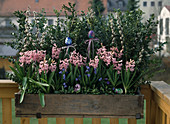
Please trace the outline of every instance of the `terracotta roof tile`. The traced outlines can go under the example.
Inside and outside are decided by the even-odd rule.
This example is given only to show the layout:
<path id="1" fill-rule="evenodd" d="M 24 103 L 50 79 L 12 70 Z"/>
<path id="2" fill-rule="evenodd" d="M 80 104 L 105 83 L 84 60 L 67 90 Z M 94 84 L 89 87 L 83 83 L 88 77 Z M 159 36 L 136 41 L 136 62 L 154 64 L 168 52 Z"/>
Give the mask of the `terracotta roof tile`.
<path id="1" fill-rule="evenodd" d="M 169 11 L 170 11 L 170 6 L 165 6 Z"/>
<path id="2" fill-rule="evenodd" d="M 76 3 L 76 10 L 80 12 L 77 14 L 80 14 L 82 10 L 85 11 L 85 14 L 88 10 L 89 5 L 90 7 L 89 0 L 37 0 L 39 2 L 36 2 L 36 0 L 4 0 L 0 0 L 0 16 L 10 16 L 12 15 L 14 11 L 19 10 L 27 10 L 28 7 L 32 8 L 31 9 L 31 11 L 39 11 L 43 8 L 45 9 L 46 13 L 46 15 L 53 16 L 55 15 L 53 11 L 53 9 L 61 10 L 63 5 L 63 4 L 68 5 L 68 2 L 75 3 Z M 107 8 L 107 0 L 103 0 L 104 7 Z M 105 9 L 104 15 L 105 13 L 106 15 L 107 9 Z M 62 13 L 63 15 L 65 14 L 63 13 Z"/>

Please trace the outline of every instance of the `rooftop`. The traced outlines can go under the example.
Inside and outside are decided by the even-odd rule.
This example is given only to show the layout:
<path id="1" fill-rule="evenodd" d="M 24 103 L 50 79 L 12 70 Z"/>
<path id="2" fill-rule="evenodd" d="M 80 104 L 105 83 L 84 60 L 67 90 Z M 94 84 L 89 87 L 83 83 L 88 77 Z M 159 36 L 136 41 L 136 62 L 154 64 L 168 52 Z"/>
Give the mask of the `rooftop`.
<path id="1" fill-rule="evenodd" d="M 166 5 L 165 7 L 170 11 L 170 6 Z"/>
<path id="2" fill-rule="evenodd" d="M 47 0 L 49 1 L 45 0 L 0 0 L 0 16 L 12 16 L 14 11 L 19 10 L 27 10 L 28 7 L 32 8 L 31 9 L 31 11 L 35 11 L 39 12 L 42 8 L 44 8 L 46 12 L 46 15 L 50 16 L 54 16 L 55 15 L 53 11 L 53 9 L 60 10 L 62 9 L 63 4 L 68 5 L 68 2 L 75 3 L 76 3 L 76 11 L 79 11 L 79 16 L 83 10 L 86 13 L 88 10 L 89 5 L 90 7 L 89 0 Z M 107 6 L 107 0 L 103 0 L 103 3 L 106 9 Z M 107 10 L 105 9 L 104 15 L 105 14 Z M 63 15 L 64 15 L 64 13 L 60 14 Z"/>

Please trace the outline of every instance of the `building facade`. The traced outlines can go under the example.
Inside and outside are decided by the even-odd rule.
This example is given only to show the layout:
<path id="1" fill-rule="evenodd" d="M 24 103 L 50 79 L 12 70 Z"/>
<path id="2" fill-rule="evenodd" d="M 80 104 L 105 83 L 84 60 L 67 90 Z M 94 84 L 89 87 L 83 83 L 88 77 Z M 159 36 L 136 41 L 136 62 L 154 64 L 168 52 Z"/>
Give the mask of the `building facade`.
<path id="1" fill-rule="evenodd" d="M 139 6 L 141 10 L 145 13 L 143 16 L 143 22 L 144 22 L 149 19 L 152 14 L 154 14 L 156 18 L 157 21 L 157 18 L 160 13 L 160 12 L 165 5 L 170 5 L 170 0 L 140 0 L 139 2 Z"/>
<path id="2" fill-rule="evenodd" d="M 164 6 L 161 11 L 159 16 L 158 17 L 159 23 L 157 27 L 157 31 L 158 41 L 161 42 L 166 42 L 168 43 L 164 46 L 164 50 L 163 53 L 165 56 L 169 56 L 170 54 L 170 6 Z"/>
<path id="3" fill-rule="evenodd" d="M 115 9 L 120 9 L 122 11 L 126 11 L 127 10 L 128 0 L 107 0 L 107 12 L 111 12 Z"/>

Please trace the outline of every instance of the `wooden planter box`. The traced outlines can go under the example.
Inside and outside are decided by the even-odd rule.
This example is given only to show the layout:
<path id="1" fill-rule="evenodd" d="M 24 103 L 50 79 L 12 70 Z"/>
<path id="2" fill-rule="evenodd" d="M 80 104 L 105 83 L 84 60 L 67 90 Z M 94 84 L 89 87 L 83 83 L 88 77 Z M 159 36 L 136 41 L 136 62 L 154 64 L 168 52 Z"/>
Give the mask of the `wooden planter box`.
<path id="1" fill-rule="evenodd" d="M 16 117 L 35 117 L 39 118 L 44 117 L 87 117 L 94 118 L 92 117 L 107 118 L 135 118 L 140 119 L 138 118 L 143 118 L 143 112 L 144 100 L 143 95 L 85 95 L 81 94 L 77 95 L 71 94 L 46 94 L 45 97 L 45 101 L 46 105 L 43 109 L 40 104 L 39 97 L 37 94 L 26 94 L 23 103 L 19 104 L 20 94 L 15 94 L 15 105 Z"/>

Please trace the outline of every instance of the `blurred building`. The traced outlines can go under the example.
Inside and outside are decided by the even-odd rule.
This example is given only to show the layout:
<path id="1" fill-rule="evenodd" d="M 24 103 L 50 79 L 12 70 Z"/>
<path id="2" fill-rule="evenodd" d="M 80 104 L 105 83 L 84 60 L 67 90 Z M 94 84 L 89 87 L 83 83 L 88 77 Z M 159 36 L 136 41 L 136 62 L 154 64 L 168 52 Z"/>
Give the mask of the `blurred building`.
<path id="1" fill-rule="evenodd" d="M 169 56 L 170 54 L 170 6 L 164 6 L 161 11 L 159 16 L 158 17 L 159 23 L 157 27 L 158 32 L 157 33 L 158 37 L 158 41 L 162 42 L 166 42 L 167 40 L 167 43 L 164 48 L 166 50 L 162 51 L 165 53 L 162 53 L 166 56 Z"/>
<path id="2" fill-rule="evenodd" d="M 122 11 L 126 11 L 127 10 L 128 0 L 107 0 L 107 12 L 111 12 L 115 9 L 120 9 Z"/>
<path id="3" fill-rule="evenodd" d="M 145 13 L 143 16 L 143 20 L 144 22 L 149 19 L 152 14 L 154 14 L 157 20 L 158 15 L 159 15 L 162 8 L 166 5 L 170 5 L 170 0 L 139 0 L 139 6 L 141 10 Z"/>

